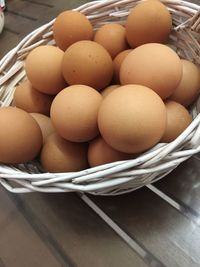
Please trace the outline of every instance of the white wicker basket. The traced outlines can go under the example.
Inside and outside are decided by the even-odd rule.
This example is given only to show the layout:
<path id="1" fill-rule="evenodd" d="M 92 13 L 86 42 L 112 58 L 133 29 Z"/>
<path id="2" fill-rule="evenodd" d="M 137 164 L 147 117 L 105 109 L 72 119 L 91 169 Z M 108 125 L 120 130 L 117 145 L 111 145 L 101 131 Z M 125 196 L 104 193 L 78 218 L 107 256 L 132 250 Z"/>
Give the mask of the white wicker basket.
<path id="1" fill-rule="evenodd" d="M 200 107 L 200 97 L 190 110 L 193 117 L 193 121 L 189 127 L 174 141 L 168 144 L 158 144 L 152 149 L 135 159 L 131 160 L 116 162 L 73 173 L 42 173 L 37 161 L 21 165 L 0 165 L 0 182 L 7 190 L 17 193 L 22 193 L 35 191 L 42 192 L 68 192 L 72 191 L 85 192 L 102 195 L 114 195 L 129 192 L 160 179 L 165 176 L 180 164 L 196 153 L 200 152 L 200 117 L 199 113 Z M 180 56 L 191 60 L 200 65 L 200 6 L 187 2 L 179 0 L 161 0 L 169 9 L 173 17 L 173 31 L 170 38 L 170 43 Z M 0 61 L 0 106 L 7 106 L 11 104 L 15 85 L 25 77 L 24 66 L 23 60 L 32 49 L 42 44 L 54 44 L 51 28 L 54 20 L 32 32 L 27 36 L 12 50 Z M 87 15 L 94 27 L 98 28 L 103 24 L 111 22 L 117 22 L 124 24 L 130 9 L 141 1 L 135 0 L 104 0 L 90 2 L 75 9 Z"/>

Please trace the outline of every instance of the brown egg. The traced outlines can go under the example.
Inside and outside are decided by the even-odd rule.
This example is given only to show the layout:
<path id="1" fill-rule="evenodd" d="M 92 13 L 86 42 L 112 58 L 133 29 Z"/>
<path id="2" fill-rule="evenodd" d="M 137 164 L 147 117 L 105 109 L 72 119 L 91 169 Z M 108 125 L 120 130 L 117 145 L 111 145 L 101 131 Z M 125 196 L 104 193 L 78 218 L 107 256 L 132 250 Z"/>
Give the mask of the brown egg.
<path id="1" fill-rule="evenodd" d="M 63 69 L 63 75 L 67 83 L 71 85 L 77 84 L 81 84 L 90 86 L 98 90 L 100 90 L 108 86 L 112 78 L 113 72 L 113 63 L 111 58 L 109 54 L 105 48 L 97 43 L 92 41 L 79 41 L 68 48 L 65 53 L 63 60 L 62 71 Z"/>
<path id="2" fill-rule="evenodd" d="M 93 30 L 92 26 L 90 22 L 85 15 L 77 11 L 69 10 L 68 10 L 59 14 L 56 19 L 53 26 L 53 35 L 56 43 L 59 48 L 65 51 L 70 45 L 78 41 L 83 40 L 91 40 L 93 36 Z"/>
<path id="3" fill-rule="evenodd" d="M 104 141 L 102 137 L 97 137 L 95 140 L 91 141 L 90 145 L 89 143 L 88 154 L 88 161 L 90 166 L 92 167 L 109 163 L 122 160 L 130 159 L 131 157 L 131 155 L 116 150 L 111 147 Z"/>
<path id="4" fill-rule="evenodd" d="M 151 0 L 140 3 L 136 7 L 132 9 L 128 17 L 126 25 L 126 34 L 127 40 L 129 44 L 132 48 L 139 46 L 146 43 L 164 43 L 167 41 L 172 28 L 172 17 L 165 5 L 158 1 L 149 1 Z"/>
<path id="5" fill-rule="evenodd" d="M 82 85 L 75 85 L 67 88 L 61 91 L 55 98 L 52 104 L 50 113 L 53 125 L 57 133 L 64 138 L 70 141 L 75 142 L 83 142 L 88 141 L 92 139 L 97 136 L 99 132 L 97 124 L 97 118 L 98 110 L 102 100 L 101 94 L 94 89 L 90 87 Z"/>
<path id="6" fill-rule="evenodd" d="M 47 137 L 55 131 L 52 125 L 51 120 L 49 117 L 39 113 L 30 113 L 31 116 L 35 119 L 39 126 L 41 130 L 43 138 L 43 143 L 45 143 L 47 139 Z"/>
<path id="7" fill-rule="evenodd" d="M 181 60 L 183 67 L 183 73 L 182 78 L 178 86 L 170 97 L 170 99 L 180 103 L 181 104 L 187 107 L 188 106 L 196 99 L 200 92 L 200 71 L 198 67 L 193 63 L 187 60 Z"/>
<path id="8" fill-rule="evenodd" d="M 104 98 L 114 90 L 119 87 L 121 86 L 117 84 L 118 85 L 111 85 L 102 90 L 101 93 L 102 97 Z"/>
<path id="9" fill-rule="evenodd" d="M 44 114 L 49 115 L 50 111 L 51 104 L 53 100 L 53 97 L 49 95 L 44 94 L 33 88 L 30 82 L 27 80 L 28 81 L 23 81 L 21 84 L 16 87 L 14 94 L 14 100 L 13 98 L 16 107 L 20 108 L 28 112 L 36 112 Z"/>
<path id="10" fill-rule="evenodd" d="M 182 105 L 174 101 L 168 100 L 166 100 L 165 103 L 167 114 L 167 126 L 164 134 L 161 140 L 161 142 L 168 143 L 174 140 L 189 126 L 192 121 L 192 118 L 189 113 L 187 109 Z"/>
<path id="11" fill-rule="evenodd" d="M 25 68 L 27 76 L 33 87 L 39 91 L 50 95 L 54 95 L 58 93 L 62 89 L 67 86 L 62 76 L 62 63 L 64 52 L 58 48 L 53 46 L 47 45 L 42 45 L 32 50 L 27 57 L 25 64 Z"/>
<path id="12" fill-rule="evenodd" d="M 146 86 L 150 88 L 160 95 L 161 98 L 164 99 L 170 96 L 174 92 L 180 81 L 182 76 L 182 64 L 180 59 L 176 53 L 172 49 L 165 45 L 161 44 L 151 43 L 153 44 L 146 44 L 138 47 L 128 54 L 124 60 L 121 66 L 120 73 L 120 80 L 122 85 L 129 84 L 138 84 Z"/>
<path id="13" fill-rule="evenodd" d="M 54 134 L 50 135 L 47 140 L 42 149 L 40 157 L 40 161 L 42 166 L 46 171 L 55 173 L 56 172 L 70 172 L 79 171 L 84 169 L 88 167 L 87 158 L 87 144 L 83 143 L 73 143 L 62 138 L 58 135 L 54 133 Z"/>
<path id="14" fill-rule="evenodd" d="M 100 44 L 108 51 L 112 58 L 113 58 L 118 54 L 129 47 L 126 40 L 126 32 L 125 28 L 121 25 L 116 23 L 110 23 L 102 26 L 96 33 L 94 37 L 94 41 Z"/>
<path id="15" fill-rule="evenodd" d="M 0 136 L 0 163 L 13 164 L 24 163 L 33 160 L 38 154 L 42 145 L 42 134 L 40 128 L 36 122 L 28 113 L 21 109 L 14 107 L 2 107 L 0 110 L 0 123 L 1 127 Z"/>
<path id="16" fill-rule="evenodd" d="M 105 141 L 113 148 L 125 153 L 137 153 L 145 151 L 159 142 L 164 133 L 166 125 L 166 111 L 165 106 L 161 98 L 152 90 L 146 87 L 139 85 L 125 85 L 127 86 L 122 86 L 116 89 L 112 92 L 103 100 L 98 113 L 98 124 L 100 132 Z"/>
<path id="17" fill-rule="evenodd" d="M 120 53 L 115 57 L 113 61 L 114 65 L 114 80 L 116 83 L 120 83 L 120 71 L 121 65 L 124 60 L 128 54 L 132 51 L 132 49 L 128 49 L 126 50 L 125 50 Z"/>

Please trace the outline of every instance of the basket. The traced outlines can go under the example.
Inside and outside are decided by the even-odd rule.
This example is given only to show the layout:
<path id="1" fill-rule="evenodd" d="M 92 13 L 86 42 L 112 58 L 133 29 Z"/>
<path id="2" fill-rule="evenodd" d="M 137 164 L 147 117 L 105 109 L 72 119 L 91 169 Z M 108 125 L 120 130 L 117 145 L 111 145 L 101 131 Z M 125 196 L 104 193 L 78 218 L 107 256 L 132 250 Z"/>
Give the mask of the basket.
<path id="1" fill-rule="evenodd" d="M 37 192 L 84 192 L 101 195 L 115 195 L 129 192 L 156 181 L 167 175 L 169 173 L 181 163 L 200 151 L 200 97 L 192 107 L 190 111 L 193 117 L 193 121 L 185 131 L 175 140 L 168 144 L 160 143 L 135 159 L 111 163 L 87 169 L 82 171 L 69 173 L 42 173 L 39 165 L 37 161 L 30 162 L 26 164 L 14 165 L 0 165 L 0 182 L 8 191 L 16 193 Z M 7 106 L 11 104 L 15 87 L 25 77 L 24 64 L 24 60 L 28 53 L 34 48 L 43 44 L 50 44 L 54 45 L 52 30 L 54 20 L 37 29 L 32 32 L 26 37 L 0 61 L 0 106 Z M 188 2 L 177 0 L 161 0 L 169 9 L 173 17 L 173 30 L 170 37 L 170 44 L 181 57 L 191 60 L 200 65 L 200 6 Z M 90 2 L 75 9 L 81 12 L 87 16 L 96 30 L 102 25 L 111 22 L 117 22 L 123 25 L 131 8 L 142 1 L 134 0 L 104 0 Z"/>

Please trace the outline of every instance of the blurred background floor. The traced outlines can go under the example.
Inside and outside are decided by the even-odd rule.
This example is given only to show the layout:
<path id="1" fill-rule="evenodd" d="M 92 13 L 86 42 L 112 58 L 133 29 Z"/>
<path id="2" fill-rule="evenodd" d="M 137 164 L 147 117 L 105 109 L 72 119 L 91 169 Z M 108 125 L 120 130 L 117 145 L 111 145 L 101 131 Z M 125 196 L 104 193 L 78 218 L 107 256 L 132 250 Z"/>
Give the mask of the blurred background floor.
<path id="1" fill-rule="evenodd" d="M 199 159 L 191 158 L 166 177 L 149 188 L 144 188 L 123 196 L 113 197 L 89 197 L 132 238 L 132 249 L 101 219 L 75 194 L 42 194 L 38 193 L 15 195 L 8 192 L 0 186 L 0 267 L 35 267 L 39 266 L 58 267 L 72 267 L 76 266 L 85 267 L 165 267 L 200 267 L 200 168 Z M 88 1 L 81 0 L 77 1 L 55 0 L 7 0 L 7 9 L 5 13 L 5 27 L 0 37 L 0 58 L 18 43 L 29 32 L 54 18 L 61 10 L 74 8 Z M 193 1 L 199 4 L 199 0 Z"/>

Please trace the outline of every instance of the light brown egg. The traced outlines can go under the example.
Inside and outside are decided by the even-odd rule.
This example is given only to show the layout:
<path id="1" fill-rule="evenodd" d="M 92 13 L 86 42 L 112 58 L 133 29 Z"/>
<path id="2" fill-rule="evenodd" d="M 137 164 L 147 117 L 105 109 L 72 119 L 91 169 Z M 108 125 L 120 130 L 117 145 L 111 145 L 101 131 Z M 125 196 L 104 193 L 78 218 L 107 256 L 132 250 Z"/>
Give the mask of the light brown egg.
<path id="1" fill-rule="evenodd" d="M 167 126 L 164 134 L 161 140 L 161 142 L 168 143 L 176 139 L 190 124 L 192 122 L 192 118 L 187 109 L 182 105 L 174 101 L 168 100 L 166 100 L 165 103 L 167 114 Z"/>
<path id="2" fill-rule="evenodd" d="M 125 28 L 121 25 L 116 23 L 110 23 L 102 26 L 96 33 L 94 37 L 94 41 L 100 44 L 108 51 L 112 58 L 113 58 L 118 54 L 129 47 L 127 42 L 126 39 L 126 32 Z"/>
<path id="3" fill-rule="evenodd" d="M 200 92 L 200 71 L 198 67 L 193 63 L 187 60 L 181 60 L 183 67 L 183 74 L 180 82 L 174 92 L 170 97 L 170 99 L 180 103 L 181 104 L 187 107 L 188 106 L 196 99 Z"/>
<path id="4" fill-rule="evenodd" d="M 128 54 L 124 60 L 121 66 L 120 73 L 120 80 L 122 85 L 129 84 L 138 84 L 146 86 L 150 88 L 160 95 L 161 98 L 164 99 L 170 96 L 174 92 L 180 81 L 182 76 L 182 64 L 180 59 L 176 53 L 172 49 L 167 46 L 162 44 L 153 43 L 151 44 L 146 44 L 138 47 Z"/>
<path id="5" fill-rule="evenodd" d="M 137 153 L 145 151 L 159 142 L 164 133 L 166 125 L 166 111 L 165 106 L 161 98 L 152 90 L 146 87 L 139 85 L 125 85 L 127 86 L 122 86 L 116 89 L 105 98 L 103 100 L 98 113 L 98 124 L 100 132 L 105 141 L 113 148 L 125 153 Z"/>
<path id="6" fill-rule="evenodd" d="M 88 149 L 88 161 L 90 166 L 92 167 L 105 164 L 108 163 L 129 159 L 131 159 L 131 155 L 116 150 L 111 147 L 104 141 L 102 137 L 97 137 L 97 138 L 90 142 Z"/>
<path id="7" fill-rule="evenodd" d="M 14 93 L 14 97 L 13 99 L 16 107 L 20 108 L 28 112 L 36 112 L 44 114 L 49 115 L 50 111 L 51 104 L 53 100 L 53 97 L 49 95 L 44 94 L 33 88 L 30 82 L 27 80 L 28 81 L 24 81 L 19 85 L 17 86 Z"/>
<path id="8" fill-rule="evenodd" d="M 50 111 L 52 123 L 57 133 L 64 138 L 70 141 L 75 142 L 83 142 L 88 141 L 92 139 L 98 135 L 99 131 L 98 132 L 97 120 L 98 110 L 102 100 L 101 94 L 94 89 L 90 87 L 82 85 L 75 85 L 67 88 L 63 90 L 55 97 L 51 107 L 51 111 Z"/>
<path id="9" fill-rule="evenodd" d="M 55 132 L 55 131 L 51 122 L 51 119 L 49 117 L 39 113 L 30 113 L 31 116 L 35 119 L 39 126 L 41 130 L 43 138 L 43 143 L 45 143 L 47 139 L 48 136 L 54 132 Z"/>
<path id="10" fill-rule="evenodd" d="M 46 171 L 55 173 L 56 172 L 70 172 L 79 171 L 84 169 L 88 167 L 87 156 L 87 149 L 88 145 L 84 143 L 73 143 L 62 138 L 58 135 L 54 133 L 54 134 L 50 135 L 44 145 L 42 149 L 40 157 L 40 161 L 42 166 Z"/>
<path id="11" fill-rule="evenodd" d="M 91 41 L 79 41 L 69 47 L 66 51 L 63 60 L 62 70 L 64 78 L 69 85 L 80 84 L 87 85 L 92 87 L 98 90 L 102 89 L 109 85 L 113 75 L 113 63 L 111 58 L 109 54 L 105 48 L 99 44 L 95 42 Z"/>
<path id="12" fill-rule="evenodd" d="M 53 26 L 53 35 L 55 40 L 58 47 L 64 51 L 72 44 L 78 41 L 83 40 L 91 40 L 93 36 L 93 30 L 92 26 L 90 22 L 85 15 L 77 11 L 69 10 L 68 10 L 59 14 L 56 19 Z"/>
<path id="13" fill-rule="evenodd" d="M 34 119 L 28 113 L 21 109 L 14 107 L 2 107 L 0 110 L 0 123 L 1 127 L 0 136 L 0 163 L 12 164 L 23 163 L 33 160 L 38 154 L 42 145 L 42 134 L 40 129 L 38 125 Z"/>
<path id="14" fill-rule="evenodd" d="M 43 45 L 33 49 L 28 55 L 25 62 L 25 68 L 28 79 L 31 83 L 34 88 L 41 92 L 46 94 L 53 95 L 57 94 L 60 90 L 67 86 L 62 76 L 62 63 L 64 52 L 57 47 L 52 46 L 48 45 Z"/>
<path id="15" fill-rule="evenodd" d="M 115 57 L 113 61 L 114 65 L 114 79 L 115 83 L 120 83 L 120 71 L 121 65 L 124 60 L 128 54 L 132 51 L 132 49 L 128 49 L 126 50 L 125 50 L 120 53 Z"/>
<path id="16" fill-rule="evenodd" d="M 172 28 L 172 17 L 170 13 L 165 5 L 158 1 L 149 1 L 151 0 L 140 3 L 136 7 L 132 9 L 128 17 L 126 25 L 126 34 L 127 40 L 129 44 L 132 48 L 139 46 L 146 43 L 164 43 L 167 41 Z"/>
<path id="17" fill-rule="evenodd" d="M 115 85 L 111 85 L 102 90 L 101 93 L 102 97 L 104 98 L 113 91 L 117 88 L 121 86 L 117 84 Z"/>

